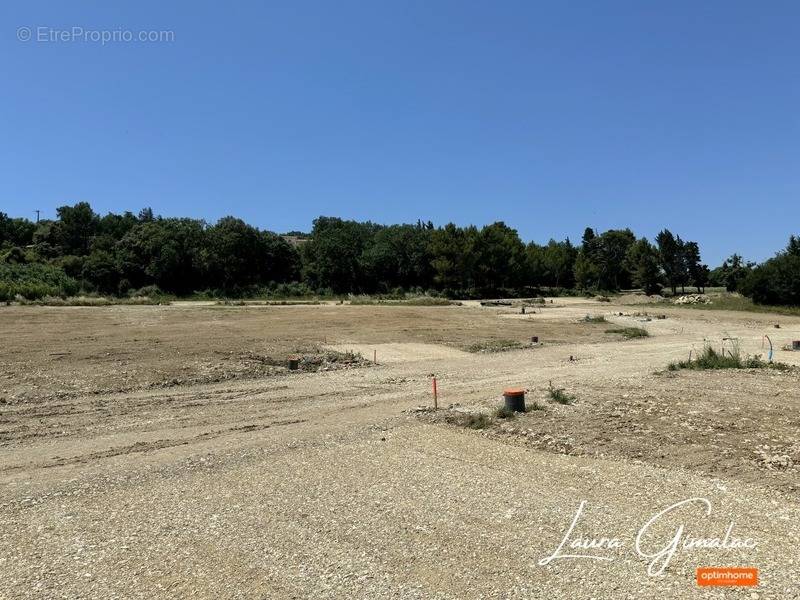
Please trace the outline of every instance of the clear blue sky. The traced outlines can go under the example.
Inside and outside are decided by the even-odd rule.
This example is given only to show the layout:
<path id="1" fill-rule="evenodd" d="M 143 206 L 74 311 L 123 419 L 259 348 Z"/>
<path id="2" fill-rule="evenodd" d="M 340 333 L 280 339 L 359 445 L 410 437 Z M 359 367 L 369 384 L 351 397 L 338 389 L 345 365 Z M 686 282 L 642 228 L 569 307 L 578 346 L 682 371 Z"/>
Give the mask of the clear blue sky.
<path id="1" fill-rule="evenodd" d="M 15 216 L 54 215 L 55 206 L 86 200 L 102 213 L 151 206 L 159 214 L 192 216 L 212 221 L 229 213 L 272 231 L 307 230 L 319 214 L 389 223 L 428 220 L 482 225 L 500 219 L 517 228 L 525 241 L 569 237 L 577 241 L 586 225 L 601 229 L 627 226 L 651 238 L 663 225 L 699 244 L 712 267 L 734 250 L 759 261 L 773 254 L 800 225 L 800 3 L 794 1 L 542 2 L 403 1 L 245 2 L 57 2 L 5 1 L 0 8 L 1 131 L 0 156 L 0 210 Z M 76 41 L 49 41 L 49 28 L 70 32 L 74 26 L 89 31 L 172 31 L 174 42 L 98 42 L 96 32 Z"/>

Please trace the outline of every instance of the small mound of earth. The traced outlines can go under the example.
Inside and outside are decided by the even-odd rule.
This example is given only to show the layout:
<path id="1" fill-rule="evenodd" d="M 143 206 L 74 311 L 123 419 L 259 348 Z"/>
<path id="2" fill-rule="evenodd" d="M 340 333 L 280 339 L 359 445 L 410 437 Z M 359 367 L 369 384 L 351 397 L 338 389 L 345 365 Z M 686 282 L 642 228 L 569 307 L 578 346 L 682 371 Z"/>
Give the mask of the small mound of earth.
<path id="1" fill-rule="evenodd" d="M 321 353 L 308 354 L 300 356 L 299 365 L 300 369 L 306 371 L 326 371 L 353 368 L 372 365 L 372 363 L 366 359 L 361 354 L 349 352 L 341 352 L 328 350 Z"/>
<path id="2" fill-rule="evenodd" d="M 364 357 L 368 360 L 374 357 L 378 364 L 384 364 L 400 362 L 441 360 L 462 358 L 468 355 L 464 350 L 440 344 L 430 343 L 405 342 L 401 343 L 380 343 L 374 344 L 355 342 L 325 346 L 326 349 L 344 353 L 353 352 Z"/>
<path id="3" fill-rule="evenodd" d="M 372 363 L 365 359 L 361 354 L 350 351 L 341 352 L 333 350 L 323 350 L 319 351 L 301 352 L 293 355 L 298 361 L 298 370 L 309 372 L 326 371 L 353 368 L 363 366 L 367 366 Z M 244 362 L 251 365 L 262 365 L 275 368 L 272 372 L 279 372 L 283 370 L 288 370 L 288 358 L 268 356 L 249 352 L 239 355 Z"/>

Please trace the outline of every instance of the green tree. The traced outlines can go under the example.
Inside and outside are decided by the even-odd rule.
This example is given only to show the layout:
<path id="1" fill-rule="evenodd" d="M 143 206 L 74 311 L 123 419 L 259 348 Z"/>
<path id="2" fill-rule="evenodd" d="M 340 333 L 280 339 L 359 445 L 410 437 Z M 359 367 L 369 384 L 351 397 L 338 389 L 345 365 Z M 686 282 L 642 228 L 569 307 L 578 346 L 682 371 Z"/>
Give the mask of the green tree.
<path id="1" fill-rule="evenodd" d="M 637 241 L 630 229 L 623 230 L 610 230 L 605 232 L 597 238 L 597 248 L 594 259 L 598 269 L 598 284 L 601 289 L 614 291 L 630 287 L 632 282 L 629 272 L 626 268 L 625 259 L 631 246 Z"/>
<path id="2" fill-rule="evenodd" d="M 58 220 L 53 224 L 52 237 L 54 244 L 60 248 L 60 254 L 88 255 L 92 238 L 98 231 L 100 220 L 87 202 L 80 202 L 72 206 L 62 206 L 57 209 Z"/>
<path id="3" fill-rule="evenodd" d="M 34 224 L 27 219 L 15 218 L 9 218 L 7 214 L 0 212 L 0 249 L 11 247 L 24 247 L 33 243 L 33 235 L 36 228 Z"/>
<path id="4" fill-rule="evenodd" d="M 361 223 L 330 217 L 320 217 L 314 221 L 309 241 L 302 246 L 303 266 L 303 275 L 314 289 L 328 288 L 338 293 L 369 291 L 362 288 L 363 276 L 360 259 L 364 251 L 369 245 L 378 226 L 371 223 Z"/>
<path id="5" fill-rule="evenodd" d="M 794 236 L 796 235 L 791 235 L 786 249 L 786 253 L 792 256 L 800 256 L 800 237 Z"/>
<path id="6" fill-rule="evenodd" d="M 268 231 L 262 231 L 267 257 L 267 264 L 263 277 L 266 282 L 279 282 L 277 283 L 296 281 L 300 278 L 301 266 L 300 254 L 297 249 L 280 236 Z"/>
<path id="7" fill-rule="evenodd" d="M 659 266 L 659 251 L 645 238 L 641 238 L 630 247 L 626 258 L 626 263 L 632 275 L 632 282 L 639 287 L 648 295 L 656 294 L 660 293 L 662 280 L 661 270 Z"/>
<path id="8" fill-rule="evenodd" d="M 526 276 L 528 285 L 535 287 L 546 285 L 550 285 L 552 278 L 549 266 L 546 261 L 546 247 L 538 244 L 534 242 L 530 242 L 525 248 L 526 258 Z"/>
<path id="9" fill-rule="evenodd" d="M 85 257 L 80 257 L 72 255 L 65 255 L 67 256 L 62 256 L 53 261 L 53 263 L 62 269 L 70 277 L 76 279 L 80 279 L 82 276 Z"/>
<path id="10" fill-rule="evenodd" d="M 430 287 L 433 275 L 430 246 L 431 230 L 419 221 L 416 225 L 395 225 L 378 229 L 369 245 L 365 249 L 361 257 L 361 265 L 366 279 L 373 288 L 383 293 L 399 287 L 407 290 L 416 287 Z"/>
<path id="11" fill-rule="evenodd" d="M 228 216 L 221 219 L 212 227 L 208 228 L 205 234 L 202 254 L 206 281 L 209 287 L 222 289 L 227 292 L 262 282 L 267 271 L 269 258 L 266 246 L 266 241 L 259 230 L 236 218 Z"/>
<path id="12" fill-rule="evenodd" d="M 574 284 L 574 266 L 577 255 L 577 251 L 567 238 L 564 242 L 557 242 L 551 239 L 545 247 L 541 248 L 541 267 L 542 275 L 541 282 L 547 285 L 556 287 L 571 288 Z"/>
<path id="13" fill-rule="evenodd" d="M 681 245 L 672 233 L 668 230 L 664 228 L 656 237 L 656 241 L 659 253 L 659 263 L 665 275 L 667 283 L 671 289 L 673 294 L 677 294 L 677 286 L 680 282 L 684 268 Z"/>
<path id="14" fill-rule="evenodd" d="M 683 245 L 683 257 L 685 269 L 688 277 L 688 282 L 697 288 L 698 294 L 703 291 L 708 282 L 709 276 L 709 270 L 707 266 L 701 263 L 701 258 L 698 242 L 689 241 Z"/>
<path id="15" fill-rule="evenodd" d="M 576 284 L 580 289 L 586 290 L 596 287 L 600 276 L 599 268 L 589 255 L 583 249 L 579 252 L 574 265 L 574 276 Z"/>
<path id="16" fill-rule="evenodd" d="M 520 239 L 516 230 L 510 228 L 502 222 L 496 222 L 482 228 L 476 242 L 475 249 L 477 256 L 477 261 L 475 265 L 475 279 L 476 287 L 481 291 L 490 294 L 502 288 L 510 289 L 519 288 L 524 280 L 526 269 L 526 260 L 525 247 Z"/>
<path id="17" fill-rule="evenodd" d="M 751 297 L 755 303 L 774 305 L 800 305 L 800 249 L 797 238 L 792 236 L 785 250 L 779 253 L 773 258 L 754 268 L 739 282 L 738 286 L 743 294 Z"/>
<path id="18" fill-rule="evenodd" d="M 120 239 L 138 224 L 138 218 L 132 213 L 127 211 L 121 215 L 110 213 L 99 219 L 97 229 L 97 234 L 107 236 L 116 241 Z"/>
<path id="19" fill-rule="evenodd" d="M 599 282 L 600 272 L 598 264 L 599 244 L 593 228 L 587 227 L 583 233 L 581 246 L 575 261 L 573 268 L 575 282 L 577 287 L 581 289 L 589 289 L 597 287 Z"/>
<path id="20" fill-rule="evenodd" d="M 155 221 L 140 223 L 125 235 L 117 246 L 117 258 L 121 275 L 134 287 L 155 284 L 163 290 L 181 295 L 206 287 L 202 278 L 203 268 L 203 247 L 205 235 L 205 224 L 201 221 L 190 219 L 160 219 Z"/>
<path id="21" fill-rule="evenodd" d="M 103 250 L 97 250 L 90 253 L 83 262 L 81 275 L 83 279 L 89 282 L 96 287 L 98 291 L 105 293 L 114 293 L 118 290 L 119 274 L 114 256 L 110 252 Z"/>
<path id="22" fill-rule="evenodd" d="M 710 280 L 713 285 L 725 287 L 727 291 L 732 292 L 738 291 L 741 284 L 749 275 L 755 265 L 751 262 L 745 262 L 743 258 L 735 253 L 724 261 L 722 265 L 710 273 Z"/>
<path id="23" fill-rule="evenodd" d="M 555 287 L 571 288 L 575 283 L 574 272 L 575 262 L 578 252 L 568 239 L 560 242 L 551 239 L 546 246 L 540 246 L 532 242 L 527 246 L 529 276 L 533 286 L 544 285 Z"/>
<path id="24" fill-rule="evenodd" d="M 630 274 L 625 267 L 625 259 L 629 249 L 635 243 L 635 236 L 629 229 L 621 230 L 609 230 L 598 236 L 592 228 L 587 228 L 584 233 L 582 245 L 575 262 L 574 271 L 576 284 L 583 289 L 597 288 L 607 290 L 617 290 L 631 285 Z"/>
<path id="25" fill-rule="evenodd" d="M 430 250 L 434 281 L 438 288 L 447 291 L 452 295 L 474 291 L 475 281 L 475 267 L 477 260 L 476 248 L 478 243 L 479 233 L 475 227 L 460 228 L 450 223 L 431 232 Z"/>

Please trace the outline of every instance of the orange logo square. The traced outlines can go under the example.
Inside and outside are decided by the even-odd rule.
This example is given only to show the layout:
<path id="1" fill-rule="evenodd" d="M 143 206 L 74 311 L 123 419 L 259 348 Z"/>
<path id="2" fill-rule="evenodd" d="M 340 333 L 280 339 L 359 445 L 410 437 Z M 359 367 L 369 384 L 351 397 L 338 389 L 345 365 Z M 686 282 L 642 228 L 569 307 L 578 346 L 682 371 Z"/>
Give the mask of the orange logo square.
<path id="1" fill-rule="evenodd" d="M 698 567 L 696 573 L 697 586 L 758 586 L 758 569 L 754 567 Z"/>

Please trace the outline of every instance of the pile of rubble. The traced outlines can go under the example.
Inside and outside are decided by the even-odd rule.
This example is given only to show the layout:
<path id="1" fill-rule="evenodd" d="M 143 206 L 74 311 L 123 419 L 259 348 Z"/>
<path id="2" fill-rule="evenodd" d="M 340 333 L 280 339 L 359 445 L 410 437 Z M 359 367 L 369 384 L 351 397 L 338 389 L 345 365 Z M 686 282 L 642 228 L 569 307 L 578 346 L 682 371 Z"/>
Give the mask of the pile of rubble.
<path id="1" fill-rule="evenodd" d="M 301 355 L 299 358 L 299 369 L 305 371 L 327 371 L 343 369 L 348 369 L 366 366 L 373 364 L 360 354 L 352 352 L 342 352 L 327 350 L 322 352 Z"/>
<path id="2" fill-rule="evenodd" d="M 689 295 L 684 295 L 677 298 L 672 302 L 675 304 L 679 304 L 683 305 L 690 304 L 711 304 L 712 302 L 708 296 L 704 294 L 687 294 Z"/>

